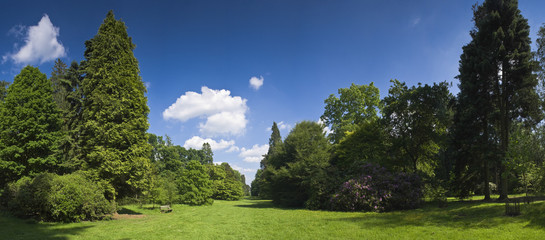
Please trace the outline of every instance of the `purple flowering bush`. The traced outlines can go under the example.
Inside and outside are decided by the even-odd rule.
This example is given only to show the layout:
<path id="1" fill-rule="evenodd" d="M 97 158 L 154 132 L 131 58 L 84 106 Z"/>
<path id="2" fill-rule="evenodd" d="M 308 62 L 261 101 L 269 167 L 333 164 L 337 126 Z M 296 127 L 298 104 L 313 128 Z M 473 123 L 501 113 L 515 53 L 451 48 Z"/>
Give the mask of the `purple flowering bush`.
<path id="1" fill-rule="evenodd" d="M 391 173 L 384 168 L 376 165 L 368 164 L 361 167 L 361 171 L 362 175 L 344 182 L 336 193 L 331 198 L 331 206 L 333 210 L 344 211 L 374 211 L 378 212 L 405 209 L 410 209 L 418 207 L 422 196 L 421 183 L 420 179 L 417 174 L 399 173 Z"/>

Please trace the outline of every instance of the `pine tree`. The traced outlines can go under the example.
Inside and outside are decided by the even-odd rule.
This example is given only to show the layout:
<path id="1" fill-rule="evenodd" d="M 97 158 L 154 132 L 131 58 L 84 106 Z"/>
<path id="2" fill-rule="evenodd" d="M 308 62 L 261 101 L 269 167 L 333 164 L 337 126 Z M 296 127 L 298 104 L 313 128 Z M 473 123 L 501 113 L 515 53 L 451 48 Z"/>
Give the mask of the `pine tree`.
<path id="1" fill-rule="evenodd" d="M 460 62 L 460 90 L 458 110 L 465 113 L 458 113 L 458 126 L 463 127 L 463 122 L 468 121 L 479 136 L 473 135 L 479 149 L 467 148 L 475 158 L 483 173 L 481 177 L 486 189 L 489 181 L 488 172 L 490 159 L 498 159 L 497 164 L 501 178 L 500 183 L 500 199 L 507 199 L 507 175 L 505 165 L 512 123 L 516 120 L 523 120 L 530 124 L 534 124 L 541 119 L 539 111 L 539 99 L 536 91 L 537 79 L 532 73 L 534 66 L 530 49 L 529 26 L 527 21 L 520 13 L 517 0 L 487 0 L 482 5 L 474 7 L 474 18 L 475 28 L 471 32 L 472 41 L 465 47 Z M 467 168 L 467 164 L 458 164 L 457 170 Z M 496 154 L 493 150 L 496 146 L 498 150 Z M 469 119 L 476 119 L 473 123 Z"/>
<path id="2" fill-rule="evenodd" d="M 7 90 L 5 101 L 0 108 L 0 186 L 24 176 L 33 176 L 42 172 L 57 172 L 59 163 L 54 154 L 57 149 L 59 139 L 61 135 L 60 129 L 61 125 L 60 115 L 52 96 L 52 88 L 47 76 L 34 67 L 27 66 L 15 77 L 13 82 Z"/>
<path id="3" fill-rule="evenodd" d="M 213 162 L 213 152 L 209 143 L 205 142 L 202 147 L 201 151 L 202 155 L 202 159 L 201 163 L 204 164 L 212 164 Z"/>
<path id="4" fill-rule="evenodd" d="M 123 22 L 114 18 L 114 13 L 110 11 L 94 37 L 86 42 L 85 59 L 82 63 L 82 72 L 85 76 L 81 88 L 83 96 L 82 117 L 80 136 L 81 156 L 84 162 L 83 168 L 98 180 L 103 180 L 112 186 L 118 196 L 125 196 L 135 194 L 146 188 L 148 172 L 152 169 L 148 158 L 151 148 L 147 141 L 146 132 L 149 126 L 147 118 L 149 111 L 145 94 L 146 90 L 140 76 L 138 63 L 133 53 L 134 45 Z"/>

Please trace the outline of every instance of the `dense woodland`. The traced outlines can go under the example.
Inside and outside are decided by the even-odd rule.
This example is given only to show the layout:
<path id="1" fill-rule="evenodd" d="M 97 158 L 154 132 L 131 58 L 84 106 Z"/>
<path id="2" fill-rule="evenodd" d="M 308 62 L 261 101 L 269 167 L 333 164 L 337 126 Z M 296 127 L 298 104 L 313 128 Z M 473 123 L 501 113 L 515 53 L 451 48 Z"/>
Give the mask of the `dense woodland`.
<path id="1" fill-rule="evenodd" d="M 532 51 L 528 21 L 519 12 L 517 0 L 488 0 L 474 7 L 474 27 L 470 33 L 472 40 L 464 46 L 459 65 L 459 92 L 456 97 L 448 91 L 451 86 L 448 82 L 410 86 L 399 80 L 392 80 L 387 96 L 381 98 L 379 90 L 373 83 L 366 85 L 353 84 L 324 99 L 325 107 L 320 123 L 305 121 L 298 123 L 285 138 L 281 137 L 277 124 L 273 123 L 268 152 L 263 159 L 250 188 L 245 183 L 245 177 L 225 163 L 213 165 L 213 151 L 207 143 L 199 150 L 174 145 L 168 136 L 161 137 L 148 132 L 146 89 L 139 74 L 138 62 L 132 53 L 135 46 L 127 33 L 125 24 L 109 12 L 93 38 L 85 42 L 84 60 L 67 65 L 60 60 L 56 61 L 50 79 L 37 68 L 28 65 L 10 82 L 0 81 L 0 204 L 15 214 L 50 221 L 76 221 L 100 218 L 117 210 L 115 205 L 129 202 L 161 204 L 179 203 L 193 205 L 212 204 L 214 199 L 237 200 L 246 195 L 269 199 L 281 206 L 348 211 L 384 211 L 417 208 L 423 200 L 444 201 L 448 195 L 464 198 L 477 194 L 484 195 L 486 200 L 491 200 L 491 194 L 498 194 L 501 202 L 512 193 L 538 194 L 545 192 L 545 128 L 543 122 L 545 107 L 545 27 L 540 28 L 536 51 Z"/>

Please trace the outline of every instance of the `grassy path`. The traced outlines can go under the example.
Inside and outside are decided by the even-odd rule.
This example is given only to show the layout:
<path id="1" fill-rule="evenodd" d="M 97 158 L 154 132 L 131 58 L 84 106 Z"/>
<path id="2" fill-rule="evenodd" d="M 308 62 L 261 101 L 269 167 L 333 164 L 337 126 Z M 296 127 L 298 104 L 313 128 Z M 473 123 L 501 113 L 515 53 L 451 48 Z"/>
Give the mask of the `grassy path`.
<path id="1" fill-rule="evenodd" d="M 128 213 L 133 215 L 118 220 L 64 224 L 56 223 L 35 223 L 31 221 L 14 218 L 4 213 L 0 213 L 0 239 L 177 239 L 496 239 L 545 239 L 545 202 L 538 202 L 522 206 L 522 215 L 514 217 L 504 216 L 504 205 L 495 203 L 469 202 L 451 202 L 447 208 L 440 208 L 431 205 L 415 210 L 386 213 L 349 213 L 276 208 L 269 201 L 255 200 L 244 200 L 235 202 L 217 201 L 211 206 L 197 207 L 174 205 L 172 213 L 161 214 L 158 209 L 141 209 L 135 206 L 127 206 L 119 213 Z"/>

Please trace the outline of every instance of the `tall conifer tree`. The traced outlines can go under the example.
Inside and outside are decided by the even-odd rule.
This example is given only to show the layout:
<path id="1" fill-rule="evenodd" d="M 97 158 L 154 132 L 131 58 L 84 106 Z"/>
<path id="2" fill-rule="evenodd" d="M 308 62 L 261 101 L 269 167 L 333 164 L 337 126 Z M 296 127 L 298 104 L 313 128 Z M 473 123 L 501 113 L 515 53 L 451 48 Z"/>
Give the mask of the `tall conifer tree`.
<path id="1" fill-rule="evenodd" d="M 81 63 L 84 77 L 81 88 L 83 97 L 81 132 L 81 157 L 84 163 L 83 168 L 98 180 L 104 180 L 112 186 L 118 196 L 137 194 L 145 188 L 148 181 L 146 177 L 151 169 L 149 158 L 151 148 L 147 141 L 146 131 L 149 125 L 147 118 L 149 111 L 145 94 L 146 90 L 141 78 L 137 60 L 132 52 L 135 47 L 127 33 L 127 28 L 123 22 L 114 18 L 114 14 L 111 10 L 107 15 L 95 36 L 86 42 L 85 60 Z"/>
<path id="2" fill-rule="evenodd" d="M 466 147 L 472 152 L 469 156 L 476 158 L 483 173 L 481 177 L 484 181 L 486 195 L 489 178 L 487 173 L 492 159 L 498 159 L 497 164 L 501 178 L 500 183 L 500 199 L 507 199 L 507 174 L 505 169 L 506 155 L 512 123 L 516 120 L 524 120 L 532 124 L 541 118 L 539 111 L 539 99 L 536 91 L 537 79 L 532 72 L 534 65 L 530 48 L 529 27 L 527 20 L 520 13 L 517 0 L 487 0 L 481 5 L 474 7 L 474 19 L 475 27 L 471 32 L 472 41 L 465 47 L 460 62 L 460 85 L 458 122 L 458 126 L 463 127 L 466 120 L 476 130 L 473 136 L 479 149 L 475 153 L 475 147 Z M 467 164 L 459 164 L 457 169 L 467 169 Z M 495 155 L 494 147 L 498 150 Z"/>

